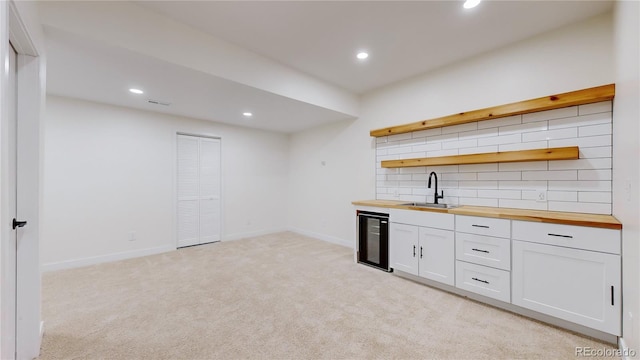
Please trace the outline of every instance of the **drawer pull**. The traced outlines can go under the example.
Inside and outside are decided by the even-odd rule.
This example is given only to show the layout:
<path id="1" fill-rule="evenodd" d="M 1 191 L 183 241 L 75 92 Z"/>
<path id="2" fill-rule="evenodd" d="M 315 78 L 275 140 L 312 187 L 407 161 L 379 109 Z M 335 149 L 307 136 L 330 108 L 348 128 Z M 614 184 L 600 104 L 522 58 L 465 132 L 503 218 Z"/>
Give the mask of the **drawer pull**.
<path id="1" fill-rule="evenodd" d="M 474 278 L 471 279 L 473 280 L 487 284 L 489 284 L 489 282 L 488 281 L 479 279 L 474 277 Z"/>
<path id="2" fill-rule="evenodd" d="M 614 286 L 612 286 L 610 287 L 611 291 L 611 305 L 614 306 Z"/>
<path id="3" fill-rule="evenodd" d="M 549 236 L 559 237 L 568 238 L 573 238 L 573 236 L 568 235 L 564 235 L 558 234 L 548 233 Z"/>
<path id="4" fill-rule="evenodd" d="M 489 226 L 483 225 L 472 224 L 472 227 L 485 228 L 489 228 Z"/>
<path id="5" fill-rule="evenodd" d="M 484 250 L 473 248 L 472 251 L 480 252 L 485 253 L 490 253 L 489 251 L 485 250 Z"/>

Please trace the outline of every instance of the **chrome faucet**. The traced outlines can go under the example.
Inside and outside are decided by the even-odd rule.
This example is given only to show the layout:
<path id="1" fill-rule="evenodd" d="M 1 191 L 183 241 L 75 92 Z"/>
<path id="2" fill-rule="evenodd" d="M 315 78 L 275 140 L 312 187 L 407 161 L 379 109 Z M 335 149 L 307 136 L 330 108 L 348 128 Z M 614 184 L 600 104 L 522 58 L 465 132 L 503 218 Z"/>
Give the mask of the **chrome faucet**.
<path id="1" fill-rule="evenodd" d="M 442 190 L 441 192 L 441 195 L 438 194 L 438 180 L 437 176 L 435 172 L 431 172 L 428 179 L 428 188 L 431 188 L 431 180 L 432 176 L 435 177 L 435 185 L 434 200 L 434 204 L 438 204 L 438 200 L 441 199 L 443 199 L 444 195 Z"/>

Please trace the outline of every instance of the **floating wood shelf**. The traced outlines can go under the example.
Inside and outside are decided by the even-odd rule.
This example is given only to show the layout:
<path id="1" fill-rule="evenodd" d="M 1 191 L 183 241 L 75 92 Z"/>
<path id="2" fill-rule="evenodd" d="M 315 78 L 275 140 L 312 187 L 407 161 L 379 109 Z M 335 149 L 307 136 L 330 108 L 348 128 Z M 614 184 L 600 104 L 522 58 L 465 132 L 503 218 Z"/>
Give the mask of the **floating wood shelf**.
<path id="1" fill-rule="evenodd" d="M 385 168 L 413 167 L 426 166 L 453 165 L 490 163 L 511 162 L 537 161 L 554 160 L 573 160 L 579 158 L 579 149 L 576 145 L 571 147 L 566 147 L 513 151 L 471 154 L 437 157 L 415 158 L 411 159 L 382 161 L 381 166 Z"/>
<path id="2" fill-rule="evenodd" d="M 369 131 L 372 137 L 378 137 L 411 132 L 416 131 L 493 119 L 510 116 L 548 110 L 609 100 L 613 99 L 615 94 L 615 84 L 607 85 L 560 94 L 528 100 L 477 110 L 471 111 L 413 123 Z"/>

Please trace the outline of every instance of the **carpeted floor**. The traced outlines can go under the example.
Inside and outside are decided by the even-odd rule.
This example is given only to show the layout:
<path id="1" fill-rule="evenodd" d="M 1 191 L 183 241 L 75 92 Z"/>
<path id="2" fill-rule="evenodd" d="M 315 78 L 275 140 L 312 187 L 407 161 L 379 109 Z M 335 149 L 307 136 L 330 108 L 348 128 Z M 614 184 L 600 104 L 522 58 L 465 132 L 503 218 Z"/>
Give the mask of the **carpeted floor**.
<path id="1" fill-rule="evenodd" d="M 574 359 L 576 347 L 607 348 L 612 346 L 410 281 L 353 262 L 353 255 L 350 249 L 288 232 L 235 241 L 198 246 L 163 254 L 75 269 L 47 273 L 43 274 L 43 315 L 45 331 L 40 359 L 536 359 Z"/>

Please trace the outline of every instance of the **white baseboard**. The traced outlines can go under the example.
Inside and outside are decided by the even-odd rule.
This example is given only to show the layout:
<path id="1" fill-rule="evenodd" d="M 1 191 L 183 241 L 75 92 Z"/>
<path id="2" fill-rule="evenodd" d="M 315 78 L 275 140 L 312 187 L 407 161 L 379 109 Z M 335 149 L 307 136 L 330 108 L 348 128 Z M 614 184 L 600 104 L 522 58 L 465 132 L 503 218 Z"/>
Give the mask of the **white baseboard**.
<path id="1" fill-rule="evenodd" d="M 250 232 L 238 233 L 227 235 L 223 237 L 222 241 L 231 241 L 238 240 L 246 238 L 261 236 L 275 233 L 287 231 L 287 229 L 283 228 L 274 228 L 276 229 L 271 229 L 255 231 Z"/>
<path id="2" fill-rule="evenodd" d="M 44 272 L 80 267 L 121 260 L 157 254 L 172 251 L 176 249 L 174 245 L 163 245 L 165 246 L 129 251 L 91 257 L 44 264 L 41 267 L 41 271 Z"/>
<path id="3" fill-rule="evenodd" d="M 336 237 L 328 235 L 296 228 L 289 228 L 288 230 L 299 234 L 317 239 L 336 244 L 347 247 L 354 250 L 354 244 L 346 240 Z"/>

